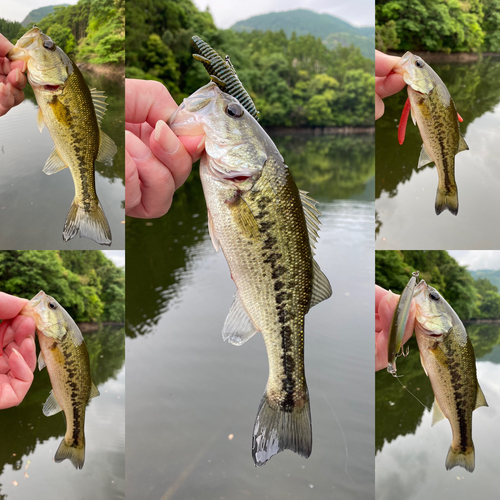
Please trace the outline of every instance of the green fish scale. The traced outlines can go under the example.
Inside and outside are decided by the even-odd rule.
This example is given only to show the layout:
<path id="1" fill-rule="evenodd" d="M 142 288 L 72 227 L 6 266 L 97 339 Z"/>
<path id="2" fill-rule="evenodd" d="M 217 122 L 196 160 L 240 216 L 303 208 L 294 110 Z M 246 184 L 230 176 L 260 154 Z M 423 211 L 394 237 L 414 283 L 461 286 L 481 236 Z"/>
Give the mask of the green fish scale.
<path id="1" fill-rule="evenodd" d="M 218 79 L 223 82 L 223 86 L 215 79 L 213 80 L 221 90 L 235 97 L 254 118 L 258 120 L 258 113 L 252 100 L 234 71 L 222 57 L 211 47 L 207 43 L 197 36 L 193 36 L 191 41 L 192 45 L 198 54 L 209 60 L 211 62 L 201 61 L 205 67 L 210 76 L 214 76 Z"/>
<path id="2" fill-rule="evenodd" d="M 472 446 L 472 413 L 475 408 L 477 393 L 477 381 L 474 352 L 468 337 L 466 346 L 460 346 L 456 338 L 463 337 L 464 333 L 461 327 L 455 326 L 450 331 L 442 342 L 423 338 L 425 335 L 416 336 L 419 343 L 419 348 L 426 361 L 426 370 L 430 375 L 433 391 L 440 407 L 449 419 L 452 428 L 454 440 L 456 439 L 461 451 L 465 451 Z"/>
<path id="3" fill-rule="evenodd" d="M 263 334 L 268 354 L 270 369 L 268 388 L 268 399 L 284 411 L 290 411 L 305 404 L 307 388 L 304 371 L 304 317 L 309 309 L 312 291 L 312 256 L 305 219 L 298 191 L 287 167 L 271 158 L 265 164 L 260 177 L 249 192 L 237 193 L 238 202 L 233 204 L 232 212 L 249 209 L 257 224 L 257 233 L 243 235 L 245 230 L 237 220 L 237 213 L 227 220 L 224 229 L 217 228 L 217 234 L 225 234 L 233 241 L 227 242 L 221 235 L 221 245 L 229 264 L 242 301 L 249 315 Z M 235 225 L 240 227 L 238 232 L 233 229 Z"/>
<path id="4" fill-rule="evenodd" d="M 419 128 L 422 128 L 421 132 L 426 148 L 430 148 L 435 159 L 438 170 L 440 187 L 449 192 L 456 189 L 456 185 L 454 173 L 455 165 L 455 157 L 458 151 L 460 135 L 458 125 L 456 109 L 451 98 L 448 106 L 444 105 L 438 92 L 434 89 L 430 94 L 426 95 L 411 91 L 423 119 L 418 121 Z"/>
<path id="5" fill-rule="evenodd" d="M 40 94 L 41 99 L 37 99 L 42 110 L 43 116 L 61 158 L 70 169 L 75 186 L 75 197 L 80 205 L 88 212 L 94 208 L 98 203 L 95 187 L 95 178 L 94 163 L 97 157 L 100 143 L 100 132 L 90 91 L 79 69 L 74 64 L 74 69 L 68 78 L 61 94 L 50 94 L 42 90 Z"/>

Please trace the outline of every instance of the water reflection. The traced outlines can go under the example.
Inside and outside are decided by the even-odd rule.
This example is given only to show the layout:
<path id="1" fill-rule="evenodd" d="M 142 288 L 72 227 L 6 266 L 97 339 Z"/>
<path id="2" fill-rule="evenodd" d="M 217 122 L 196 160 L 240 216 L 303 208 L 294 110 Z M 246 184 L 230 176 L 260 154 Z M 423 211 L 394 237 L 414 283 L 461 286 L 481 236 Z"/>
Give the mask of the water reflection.
<path id="1" fill-rule="evenodd" d="M 376 249 L 396 249 L 497 248 L 500 244 L 500 234 L 490 229 L 496 225 L 496 214 L 499 210 L 500 172 L 496 166 L 500 151 L 500 91 L 497 82 L 500 77 L 500 59 L 487 57 L 475 63 L 432 63 L 433 67 L 439 74 L 447 86 L 464 121 L 459 125 L 471 150 L 459 153 L 456 157 L 456 174 L 460 203 L 458 217 L 445 212 L 437 217 L 433 209 L 438 181 L 434 163 L 417 170 L 418 159 L 422 142 L 417 128 L 409 120 L 404 144 L 399 146 L 397 140 L 397 128 L 407 95 L 406 90 L 385 100 L 386 110 L 383 118 L 376 122 L 376 182 L 377 238 Z"/>
<path id="2" fill-rule="evenodd" d="M 492 498 L 498 493 L 499 485 L 497 470 L 497 451 L 500 434 L 497 426 L 500 400 L 500 324 L 465 324 L 475 349 L 479 382 L 489 404 L 489 408 L 480 408 L 473 413 L 473 436 L 476 452 L 476 470 L 471 474 L 459 467 L 446 471 L 444 463 L 451 441 L 451 430 L 448 421 L 440 422 L 431 428 L 433 395 L 430 383 L 421 366 L 417 344 L 414 338 L 410 340 L 410 354 L 408 358 L 401 358 L 398 364 L 398 374 L 403 376 L 398 381 L 383 370 L 376 374 L 376 496 L 389 500 L 403 498 L 435 498 L 439 496 L 463 499 L 479 495 L 485 498 Z M 413 398 L 401 385 L 408 388 L 429 410 Z"/>
<path id="3" fill-rule="evenodd" d="M 53 498 L 54 488 L 46 488 L 47 484 L 57 485 L 57 498 L 70 498 L 74 499 L 103 498 L 115 499 L 124 498 L 125 462 L 124 396 L 125 392 L 124 361 L 124 328 L 106 327 L 97 332 L 84 334 L 89 352 L 93 380 L 100 392 L 100 396 L 92 400 L 86 411 L 86 438 L 87 444 L 85 464 L 81 471 L 76 471 L 68 460 L 56 465 L 52 460 L 65 431 L 65 423 L 61 413 L 48 418 L 42 414 L 42 407 L 51 389 L 50 381 L 46 370 L 36 371 L 34 381 L 26 397 L 18 407 L 0 411 L 0 426 L 3 430 L 0 451 L 0 498 Z"/>
<path id="4" fill-rule="evenodd" d="M 312 197 L 329 198 L 319 205 L 322 223 L 316 255 L 322 269 L 331 280 L 334 296 L 311 310 L 306 319 L 306 372 L 311 400 L 314 440 L 312 456 L 307 461 L 290 452 L 281 453 L 262 468 L 256 469 L 251 458 L 251 434 L 258 405 L 265 387 L 268 371 L 267 357 L 262 336 L 257 335 L 240 348 L 222 342 L 221 332 L 235 289 L 222 253 L 216 253 L 209 238 L 206 223 L 206 208 L 199 180 L 196 175 L 177 194 L 169 214 L 161 219 L 149 221 L 131 220 L 127 222 L 127 300 L 128 337 L 127 344 L 127 397 L 135 403 L 127 407 L 127 491 L 132 498 L 155 499 L 285 498 L 298 499 L 338 497 L 348 499 L 373 498 L 373 346 L 366 341 L 366 331 L 373 331 L 373 201 L 351 199 L 335 200 L 327 188 L 320 197 L 313 189 L 324 188 L 317 175 L 310 189 Z M 297 168 L 288 161 L 296 178 L 311 178 L 300 170 L 309 164 L 314 166 L 310 172 L 320 174 L 323 162 L 308 161 L 299 147 L 296 155 L 304 160 Z M 343 186 L 346 196 L 359 197 L 369 192 L 370 176 L 368 166 L 365 181 L 352 183 L 352 190 Z M 304 149 L 313 148 L 309 138 L 303 142 Z M 283 149 L 295 147 L 291 141 L 279 146 Z M 331 189 L 337 189 L 333 181 L 327 181 Z M 148 489 L 144 488 L 144 477 L 148 479 Z"/>
<path id="5" fill-rule="evenodd" d="M 53 142 L 48 131 L 39 132 L 36 122 L 37 106 L 31 87 L 27 86 L 25 100 L 0 119 L 0 225 L 2 229 L 0 235 L 0 249 L 95 249 L 100 246 L 91 240 L 77 237 L 66 244 L 62 239 L 62 231 L 68 211 L 74 196 L 74 187 L 71 174 L 67 168 L 50 177 L 41 171 L 53 148 Z M 124 151 L 124 82 L 84 73 L 89 87 L 105 91 L 108 105 L 103 121 L 103 129 L 114 141 L 118 149 L 111 166 L 96 162 L 96 190 L 109 222 L 113 237 L 112 248 L 124 249 Z"/>

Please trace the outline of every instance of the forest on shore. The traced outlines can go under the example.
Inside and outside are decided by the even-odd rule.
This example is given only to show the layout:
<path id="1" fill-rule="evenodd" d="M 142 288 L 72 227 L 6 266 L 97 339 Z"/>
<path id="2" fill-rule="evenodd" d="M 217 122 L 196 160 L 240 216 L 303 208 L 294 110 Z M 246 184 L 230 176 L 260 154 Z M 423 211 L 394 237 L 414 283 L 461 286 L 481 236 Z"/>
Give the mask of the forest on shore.
<path id="1" fill-rule="evenodd" d="M 6 293 L 31 300 L 40 290 L 55 298 L 76 322 L 112 322 L 123 323 L 125 316 L 125 272 L 123 268 L 118 267 L 100 251 L 24 250 L 26 251 L 0 251 L 0 290 Z"/>
<path id="2" fill-rule="evenodd" d="M 54 11 L 36 23 L 39 28 L 46 34 L 67 54 L 77 62 L 84 62 L 92 64 L 107 64 L 122 65 L 125 60 L 125 0 L 79 0 L 77 4 L 66 6 L 55 6 Z M 25 27 L 20 23 L 8 21 L 0 18 L 0 32 L 14 43 L 35 24 L 30 23 Z"/>
<path id="3" fill-rule="evenodd" d="M 376 251 L 375 266 L 376 284 L 395 293 L 400 294 L 410 279 L 412 272 L 419 270 L 420 274 L 419 279 L 423 279 L 437 290 L 455 310 L 462 321 L 476 319 L 500 319 L 500 295 L 498 287 L 485 278 L 474 279 L 465 266 L 459 265 L 457 261 L 444 250 L 420 251 L 405 251 Z"/>
<path id="4" fill-rule="evenodd" d="M 463 2 L 456 0 L 376 0 L 376 48 L 384 52 L 388 50 L 409 51 L 425 51 L 449 53 L 454 52 L 493 52 L 500 53 L 500 0 L 470 0 Z"/>
<path id="5" fill-rule="evenodd" d="M 283 31 L 261 31 L 239 32 L 217 28 L 209 11 L 199 11 L 191 0 L 139 0 L 126 3 L 126 74 L 128 78 L 159 80 L 167 87 L 177 103 L 208 82 L 209 78 L 202 64 L 193 58 L 190 40 L 193 35 L 198 35 L 223 57 L 229 55 L 239 78 L 251 96 L 260 112 L 260 121 L 263 126 L 340 127 L 372 127 L 374 99 L 374 62 L 362 55 L 359 48 L 352 46 L 329 49 L 320 39 L 310 35 L 297 36 L 294 32 L 289 38 Z"/>

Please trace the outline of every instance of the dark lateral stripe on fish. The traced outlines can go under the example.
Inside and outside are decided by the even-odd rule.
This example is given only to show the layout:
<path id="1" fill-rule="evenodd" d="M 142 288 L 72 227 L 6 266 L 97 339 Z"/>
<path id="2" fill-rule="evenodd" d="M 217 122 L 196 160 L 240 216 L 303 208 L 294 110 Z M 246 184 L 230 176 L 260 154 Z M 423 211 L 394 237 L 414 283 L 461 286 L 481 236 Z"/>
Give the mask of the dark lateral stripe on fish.
<path id="1" fill-rule="evenodd" d="M 236 73 L 232 67 L 209 45 L 198 36 L 192 36 L 191 43 L 197 54 L 202 58 L 194 57 L 202 62 L 210 76 L 214 76 L 213 80 L 221 90 L 236 98 L 251 115 L 258 120 L 258 112 L 253 101 L 238 78 Z"/>

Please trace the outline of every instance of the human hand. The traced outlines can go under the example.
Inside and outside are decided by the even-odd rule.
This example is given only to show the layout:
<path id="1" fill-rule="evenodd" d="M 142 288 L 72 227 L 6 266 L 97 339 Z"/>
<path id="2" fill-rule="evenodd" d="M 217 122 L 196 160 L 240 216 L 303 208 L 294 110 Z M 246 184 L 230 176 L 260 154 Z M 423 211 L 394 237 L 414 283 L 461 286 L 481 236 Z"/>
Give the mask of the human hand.
<path id="1" fill-rule="evenodd" d="M 400 296 L 375 285 L 375 370 L 377 371 L 387 367 L 388 363 L 388 345 L 392 318 L 396 309 Z M 413 301 L 410 308 L 408 320 L 403 338 L 402 345 L 411 338 L 414 330 L 415 314 L 416 310 Z"/>
<path id="2" fill-rule="evenodd" d="M 391 71 L 401 58 L 387 55 L 375 49 L 375 118 L 376 120 L 383 116 L 384 112 L 384 104 L 382 99 L 391 95 L 395 94 L 403 89 L 406 85 L 402 76 Z"/>
<path id="3" fill-rule="evenodd" d="M 127 79 L 125 107 L 126 137 L 125 167 L 126 171 L 126 212 L 129 216 L 141 218 L 154 218 L 163 216 L 170 208 L 175 190 L 184 183 L 191 171 L 192 165 L 202 154 L 205 136 L 186 137 L 178 138 L 165 122 L 177 108 L 177 105 L 167 90 L 161 83 L 154 81 Z"/>
<path id="4" fill-rule="evenodd" d="M 26 70 L 26 61 L 17 61 L 11 62 L 6 56 L 9 51 L 13 48 L 13 44 L 0 33 L 0 116 L 4 115 L 13 107 L 21 103 L 24 98 L 24 94 L 22 90 L 26 85 L 27 79 L 24 73 Z"/>
<path id="5" fill-rule="evenodd" d="M 33 372 L 36 366 L 36 353 L 34 337 L 35 331 L 35 324 L 33 318 L 19 315 L 19 313 L 29 301 L 0 292 L 0 317 L 3 321 L 0 325 L 0 349 L 3 348 L 3 352 L 0 358 L 0 409 L 4 409 L 19 405 L 27 393 L 33 381 Z"/>

